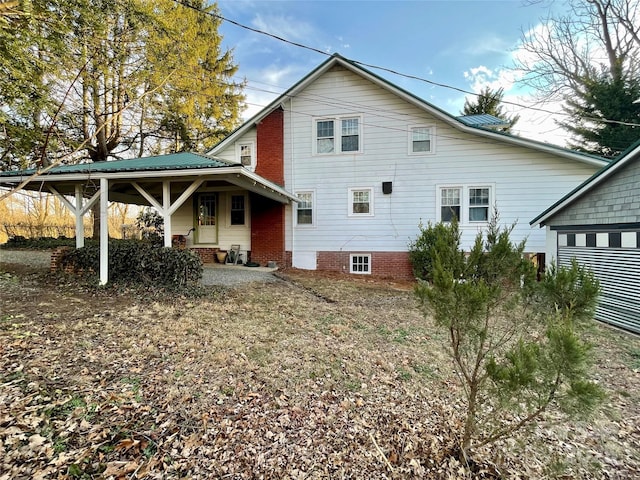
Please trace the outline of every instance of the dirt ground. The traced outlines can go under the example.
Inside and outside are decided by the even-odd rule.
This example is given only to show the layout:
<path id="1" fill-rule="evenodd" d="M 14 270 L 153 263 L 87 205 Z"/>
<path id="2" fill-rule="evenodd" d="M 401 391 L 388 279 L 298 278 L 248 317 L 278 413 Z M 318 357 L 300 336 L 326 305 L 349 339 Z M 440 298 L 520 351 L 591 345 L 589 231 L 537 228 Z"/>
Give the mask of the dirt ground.
<path id="1" fill-rule="evenodd" d="M 293 271 L 280 272 L 278 282 L 212 289 L 206 298 L 168 297 L 138 290 L 89 288 L 16 264 L 0 264 L 0 479 L 179 478 L 277 479 L 490 478 L 640 478 L 640 338 L 603 326 L 596 326 L 592 334 L 598 360 L 593 375 L 608 393 L 604 407 L 589 421 L 562 422 L 553 411 L 546 415 L 546 423 L 477 453 L 473 474 L 453 457 L 461 427 L 462 398 L 445 349 L 445 338 L 416 307 L 411 283 Z"/>

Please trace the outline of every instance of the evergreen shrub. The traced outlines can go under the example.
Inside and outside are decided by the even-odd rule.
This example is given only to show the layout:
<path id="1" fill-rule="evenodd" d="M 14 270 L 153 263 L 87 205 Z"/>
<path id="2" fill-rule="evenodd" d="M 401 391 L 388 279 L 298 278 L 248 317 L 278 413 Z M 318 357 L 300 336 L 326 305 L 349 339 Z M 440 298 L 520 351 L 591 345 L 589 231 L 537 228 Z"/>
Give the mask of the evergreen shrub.
<path id="1" fill-rule="evenodd" d="M 189 250 L 181 250 L 155 246 L 148 243 L 134 240 L 111 240 L 109 244 L 109 282 L 164 286 L 162 287 L 183 287 L 198 283 L 202 279 L 203 266 L 200 257 Z M 70 250 L 61 261 L 62 268 L 72 268 L 76 272 L 90 275 L 99 273 L 99 245 L 90 245 L 79 249 Z"/>

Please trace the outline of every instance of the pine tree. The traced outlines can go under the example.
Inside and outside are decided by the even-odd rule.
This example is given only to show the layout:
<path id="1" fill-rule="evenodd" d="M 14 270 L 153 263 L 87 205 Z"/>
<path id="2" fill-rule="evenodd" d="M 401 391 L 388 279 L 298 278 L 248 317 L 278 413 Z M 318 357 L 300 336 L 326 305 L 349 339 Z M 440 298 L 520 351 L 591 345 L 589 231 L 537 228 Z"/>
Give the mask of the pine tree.
<path id="1" fill-rule="evenodd" d="M 615 77 L 603 73 L 599 75 L 593 74 L 576 93 L 575 97 L 567 98 L 565 110 L 569 115 L 569 120 L 560 122 L 561 126 L 570 132 L 573 136 L 571 147 L 586 152 L 611 158 L 618 155 L 629 147 L 640 138 L 640 103 L 634 103 L 640 96 L 640 77 L 624 76 L 620 73 Z"/>
<path id="2" fill-rule="evenodd" d="M 28 35 L 24 29 L 0 30 L 0 35 L 11 39 L 11 44 L 0 42 L 0 71 L 12 74 L 6 82 L 0 79 L 0 113 L 4 128 L 0 134 L 0 159 L 15 155 L 17 142 L 26 143 L 20 167 L 47 166 L 64 156 L 65 162 L 88 161 L 96 162 L 190 149 L 206 150 L 239 124 L 243 83 L 234 82 L 232 78 L 237 69 L 230 51 L 223 51 L 218 29 L 220 21 L 215 15 L 216 5 L 205 7 L 205 1 L 194 0 L 189 3 L 193 8 L 168 0 L 33 0 L 34 12 L 61 21 L 41 22 L 47 26 Z M 98 234 L 99 216 L 94 213 L 94 235 Z M 28 17 L 43 21 L 41 16 Z"/>

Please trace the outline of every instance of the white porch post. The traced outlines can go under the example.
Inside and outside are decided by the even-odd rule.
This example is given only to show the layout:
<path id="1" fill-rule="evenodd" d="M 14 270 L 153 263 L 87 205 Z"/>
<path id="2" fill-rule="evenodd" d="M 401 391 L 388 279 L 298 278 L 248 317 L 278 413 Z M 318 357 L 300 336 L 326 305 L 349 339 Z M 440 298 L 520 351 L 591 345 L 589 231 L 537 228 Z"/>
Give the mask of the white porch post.
<path id="1" fill-rule="evenodd" d="M 167 180 L 163 180 L 163 206 L 162 213 L 164 220 L 164 247 L 172 247 L 172 238 L 171 217 L 171 213 L 170 182 Z"/>
<path id="2" fill-rule="evenodd" d="M 83 210 L 83 206 L 82 185 L 76 183 L 75 188 L 75 211 L 76 229 L 75 227 L 76 235 L 76 248 L 80 248 L 84 247 L 84 233 Z"/>
<path id="3" fill-rule="evenodd" d="M 109 181 L 105 178 L 101 178 L 100 181 L 100 260 L 100 285 L 104 285 L 108 283 L 108 197 Z"/>

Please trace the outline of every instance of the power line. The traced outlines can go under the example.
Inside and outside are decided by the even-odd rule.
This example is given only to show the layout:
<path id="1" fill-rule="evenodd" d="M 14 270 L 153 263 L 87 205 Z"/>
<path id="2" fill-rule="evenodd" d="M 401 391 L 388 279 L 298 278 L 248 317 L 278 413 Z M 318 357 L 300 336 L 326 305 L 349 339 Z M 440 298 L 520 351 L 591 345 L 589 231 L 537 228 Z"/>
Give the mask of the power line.
<path id="1" fill-rule="evenodd" d="M 182 0 L 172 0 L 176 3 L 190 9 L 236 26 L 243 29 L 269 37 L 287 44 L 308 50 L 329 57 L 333 54 L 301 43 L 292 41 L 269 32 L 245 25 L 237 21 L 227 18 L 220 14 L 202 10 Z M 347 61 L 365 68 L 378 70 L 409 79 L 419 81 L 430 85 L 448 89 L 467 95 L 472 95 L 476 97 L 482 96 L 480 94 L 458 87 L 434 81 L 414 75 L 406 74 L 390 68 L 358 61 L 359 60 L 347 59 Z M 502 100 L 501 103 L 505 105 L 509 105 L 530 110 L 553 115 L 560 115 L 569 117 L 572 115 L 561 112 L 555 112 L 547 109 L 525 105 L 510 101 Z M 596 118 L 584 117 L 588 120 L 605 123 L 617 124 L 627 126 L 640 126 L 638 123 Z"/>

